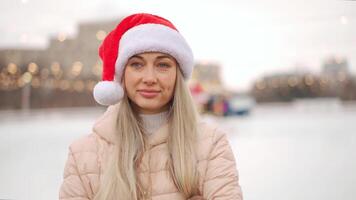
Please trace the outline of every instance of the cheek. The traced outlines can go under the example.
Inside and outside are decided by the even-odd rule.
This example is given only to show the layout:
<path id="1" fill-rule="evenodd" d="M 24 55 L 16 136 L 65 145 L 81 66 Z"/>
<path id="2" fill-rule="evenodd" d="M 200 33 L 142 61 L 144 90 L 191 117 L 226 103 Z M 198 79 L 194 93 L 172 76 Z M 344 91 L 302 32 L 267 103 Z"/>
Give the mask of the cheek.
<path id="1" fill-rule="evenodd" d="M 171 96 L 174 90 L 175 86 L 175 81 L 176 83 L 175 76 L 172 77 L 168 77 L 164 79 L 166 80 L 163 80 L 163 83 L 165 83 L 164 85 L 167 92 L 170 96 Z"/>
<path id="2" fill-rule="evenodd" d="M 133 97 L 135 89 L 135 77 L 132 73 L 128 72 L 129 73 L 125 73 L 124 78 L 124 84 L 123 82 L 125 90 L 125 91 L 129 97 Z M 128 75 L 129 74 L 131 75 Z"/>

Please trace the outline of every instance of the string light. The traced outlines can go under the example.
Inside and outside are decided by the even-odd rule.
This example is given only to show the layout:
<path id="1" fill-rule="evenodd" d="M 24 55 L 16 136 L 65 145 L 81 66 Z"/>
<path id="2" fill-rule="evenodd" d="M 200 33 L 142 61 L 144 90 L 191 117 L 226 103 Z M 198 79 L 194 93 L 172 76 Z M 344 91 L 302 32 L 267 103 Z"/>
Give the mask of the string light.
<path id="1" fill-rule="evenodd" d="M 63 90 L 64 91 L 70 89 L 70 82 L 67 80 L 61 80 L 59 84 L 59 89 Z"/>
<path id="2" fill-rule="evenodd" d="M 99 30 L 96 34 L 96 36 L 97 40 L 101 41 L 104 40 L 107 34 L 105 31 L 101 30 Z"/>
<path id="3" fill-rule="evenodd" d="M 51 71 L 53 75 L 54 75 L 57 80 L 61 78 L 62 77 L 63 71 L 62 72 L 61 67 L 59 63 L 57 62 L 53 62 L 51 65 Z"/>
<path id="4" fill-rule="evenodd" d="M 53 62 L 51 65 L 51 71 L 53 75 L 56 75 L 61 69 L 60 64 L 57 62 Z"/>
<path id="5" fill-rule="evenodd" d="M 32 77 L 31 73 L 27 72 L 26 72 L 21 76 L 23 77 L 21 77 L 24 83 L 26 84 L 30 82 L 31 82 L 32 78 Z"/>
<path id="6" fill-rule="evenodd" d="M 9 63 L 7 67 L 7 71 L 11 74 L 13 75 L 17 73 L 16 72 L 18 71 L 16 64 L 12 63 Z"/>
<path id="7" fill-rule="evenodd" d="M 60 42 L 64 42 L 66 40 L 67 36 L 65 33 L 59 33 L 57 37 L 57 38 Z"/>
<path id="8" fill-rule="evenodd" d="M 325 87 L 327 86 L 328 81 L 328 77 L 324 75 L 323 77 L 322 75 L 319 81 L 320 86 L 324 88 Z"/>
<path id="9" fill-rule="evenodd" d="M 95 81 L 90 80 L 89 82 L 88 80 L 86 85 L 87 91 L 92 92 L 94 87 L 95 87 L 96 83 Z"/>
<path id="10" fill-rule="evenodd" d="M 28 65 L 28 71 L 32 74 L 36 74 L 38 71 L 38 65 L 36 63 L 32 62 Z"/>
<path id="11" fill-rule="evenodd" d="M 304 83 L 308 86 L 309 86 L 313 85 L 314 81 L 314 80 L 313 76 L 309 75 L 306 75 L 304 81 Z"/>
<path id="12" fill-rule="evenodd" d="M 299 81 L 298 81 L 297 77 L 290 77 L 288 80 L 288 85 L 291 87 L 295 87 L 297 85 Z"/>
<path id="13" fill-rule="evenodd" d="M 19 78 L 17 81 L 17 87 L 20 87 L 21 88 L 26 84 L 23 80 L 23 78 Z"/>
<path id="14" fill-rule="evenodd" d="M 85 86 L 83 82 L 84 81 L 79 80 L 77 81 L 75 81 L 73 85 L 74 90 L 78 92 L 82 92 L 84 90 Z"/>
<path id="15" fill-rule="evenodd" d="M 102 67 L 100 63 L 99 64 L 99 60 L 92 68 L 92 73 L 96 76 L 100 77 L 102 69 L 101 71 L 101 69 Z"/>
<path id="16" fill-rule="evenodd" d="M 258 81 L 256 85 L 256 86 L 258 90 L 262 90 L 265 89 L 266 85 L 265 81 L 261 80 L 262 81 Z"/>
<path id="17" fill-rule="evenodd" d="M 40 86 L 40 79 L 36 77 L 34 77 L 31 82 L 31 86 L 34 88 L 39 88 Z"/>
<path id="18" fill-rule="evenodd" d="M 3 82 L 5 87 L 6 87 L 7 90 L 10 90 L 11 89 L 11 85 L 13 85 L 13 81 L 10 81 L 12 80 L 8 78 Z"/>
<path id="19" fill-rule="evenodd" d="M 83 64 L 79 61 L 75 62 L 74 62 L 72 66 L 71 74 L 74 76 L 78 76 L 81 72 L 83 67 Z"/>

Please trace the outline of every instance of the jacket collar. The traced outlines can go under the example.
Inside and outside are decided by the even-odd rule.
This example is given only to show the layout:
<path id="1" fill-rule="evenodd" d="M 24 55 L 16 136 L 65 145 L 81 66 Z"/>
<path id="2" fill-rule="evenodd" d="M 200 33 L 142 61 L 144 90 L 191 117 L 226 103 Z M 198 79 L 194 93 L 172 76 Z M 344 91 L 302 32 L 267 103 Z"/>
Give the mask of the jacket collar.
<path id="1" fill-rule="evenodd" d="M 119 108 L 119 103 L 108 107 L 104 114 L 98 118 L 93 127 L 93 132 L 95 133 L 108 142 L 114 144 L 117 142 L 116 139 L 116 127 L 117 115 Z M 168 123 L 165 123 L 154 133 L 148 136 L 148 143 L 152 146 L 153 146 L 166 142 L 166 141 L 168 137 L 169 127 Z"/>

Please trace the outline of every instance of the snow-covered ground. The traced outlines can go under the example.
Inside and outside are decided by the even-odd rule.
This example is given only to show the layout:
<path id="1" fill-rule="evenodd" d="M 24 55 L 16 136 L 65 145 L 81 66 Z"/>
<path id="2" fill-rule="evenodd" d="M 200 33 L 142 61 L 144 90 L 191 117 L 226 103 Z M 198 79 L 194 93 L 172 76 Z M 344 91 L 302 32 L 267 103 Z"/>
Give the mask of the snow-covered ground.
<path id="1" fill-rule="evenodd" d="M 356 107 L 351 105 L 344 107 L 312 107 L 275 105 L 257 106 L 250 116 L 240 117 L 220 118 L 205 116 L 203 120 L 215 122 L 227 132 L 237 160 L 237 165 L 240 175 L 240 181 L 244 194 L 245 200 L 332 200 L 336 199 L 349 200 L 355 200 L 356 194 Z M 63 168 L 67 157 L 67 148 L 74 139 L 91 132 L 92 125 L 104 110 L 96 108 L 78 108 L 74 109 L 57 109 L 33 111 L 26 113 L 0 110 L 0 199 L 33 200 L 43 200 L 58 199 L 58 192 L 62 179 Z"/>

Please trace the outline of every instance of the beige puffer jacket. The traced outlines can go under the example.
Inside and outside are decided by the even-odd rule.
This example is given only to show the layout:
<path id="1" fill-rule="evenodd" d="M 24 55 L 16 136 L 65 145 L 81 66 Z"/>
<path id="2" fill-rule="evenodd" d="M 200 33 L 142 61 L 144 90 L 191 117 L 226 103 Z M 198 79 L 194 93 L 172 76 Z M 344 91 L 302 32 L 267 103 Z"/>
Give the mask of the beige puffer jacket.
<path id="1" fill-rule="evenodd" d="M 100 178 L 105 170 L 103 166 L 107 158 L 108 153 L 113 150 L 115 143 L 114 139 L 116 116 L 119 104 L 109 107 L 103 116 L 98 119 L 93 128 L 93 133 L 86 136 L 75 141 L 70 145 L 68 159 L 64 170 L 63 181 L 59 194 L 59 199 L 64 200 L 86 200 L 93 199 L 100 185 Z M 201 122 L 202 133 L 199 137 L 198 152 L 199 189 L 204 199 L 237 200 L 242 200 L 242 193 L 238 181 L 238 172 L 236 168 L 234 157 L 225 134 Z M 166 168 L 166 163 L 168 159 L 168 153 L 166 141 L 168 134 L 168 124 L 161 127 L 158 131 L 149 136 L 148 142 L 151 148 L 145 152 L 139 171 L 139 177 L 146 191 L 147 199 L 158 200 L 184 200 L 184 198 L 178 191 Z"/>

